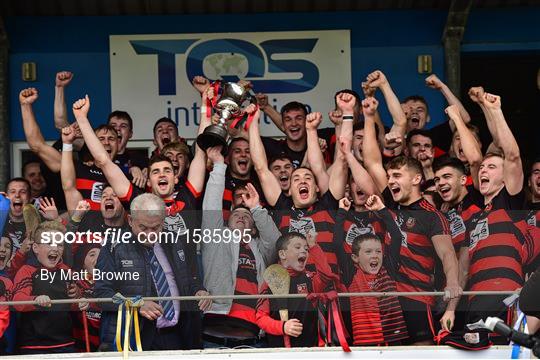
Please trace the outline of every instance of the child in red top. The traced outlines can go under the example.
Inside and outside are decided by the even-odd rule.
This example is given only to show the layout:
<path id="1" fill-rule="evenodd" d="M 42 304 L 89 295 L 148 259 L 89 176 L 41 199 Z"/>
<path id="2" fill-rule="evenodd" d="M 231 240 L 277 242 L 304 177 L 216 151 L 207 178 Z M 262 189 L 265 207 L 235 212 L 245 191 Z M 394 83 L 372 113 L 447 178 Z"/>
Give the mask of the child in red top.
<path id="1" fill-rule="evenodd" d="M 269 345 L 271 347 L 285 347 L 284 335 L 290 336 L 290 347 L 307 347 L 318 346 L 319 341 L 318 324 L 318 313 L 313 304 L 304 298 L 295 298 L 293 299 L 260 299 L 257 304 L 257 311 L 256 316 L 258 326 L 267 333 Z M 314 235 L 307 238 L 302 234 L 295 232 L 291 232 L 278 238 L 276 246 L 278 252 L 279 264 L 287 270 L 290 276 L 289 294 L 310 293 L 319 293 L 324 291 L 327 286 L 335 277 L 328 264 L 322 249 L 318 246 Z M 316 273 L 306 271 L 306 265 L 308 257 L 312 257 L 317 269 Z M 288 309 L 289 321 L 280 321 L 279 309 Z M 260 294 L 272 294 L 266 282 L 261 287 Z"/>
<path id="2" fill-rule="evenodd" d="M 399 267 L 398 258 L 401 245 L 401 233 L 390 212 L 386 209 L 378 196 L 372 194 L 366 202 L 366 207 L 381 219 L 390 236 L 388 246 L 383 246 L 382 240 L 375 235 L 371 234 L 358 235 L 353 241 L 351 255 L 346 254 L 343 245 L 345 238 L 342 224 L 345 219 L 350 204 L 349 200 L 345 198 L 340 201 L 340 208 L 336 217 L 336 229 L 334 239 L 335 250 L 340 267 L 342 284 L 346 287 L 348 292 L 397 292 L 395 282 L 390 275 L 397 271 Z M 370 297 L 349 297 L 350 307 L 350 319 L 354 345 L 358 346 L 379 345 L 399 345 L 401 341 L 407 339 L 408 335 L 399 300 L 394 296 L 380 298 Z"/>

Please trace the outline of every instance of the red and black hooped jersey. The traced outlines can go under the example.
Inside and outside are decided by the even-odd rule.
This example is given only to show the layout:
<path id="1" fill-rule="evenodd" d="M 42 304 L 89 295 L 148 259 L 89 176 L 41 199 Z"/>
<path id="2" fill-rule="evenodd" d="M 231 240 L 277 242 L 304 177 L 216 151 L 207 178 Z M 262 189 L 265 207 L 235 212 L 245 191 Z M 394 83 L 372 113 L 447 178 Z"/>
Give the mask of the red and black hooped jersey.
<path id="1" fill-rule="evenodd" d="M 335 212 L 338 207 L 338 202 L 328 190 L 323 196 L 310 207 L 306 209 L 295 209 L 292 199 L 281 193 L 274 207 L 273 219 L 282 233 L 293 232 L 298 232 L 304 235 L 317 233 L 317 243 L 321 247 L 332 270 L 335 274 L 339 274 L 337 259 L 333 246 L 333 232 L 335 221 Z M 314 263 L 313 259 L 309 258 L 307 266 L 308 271 L 315 271 Z"/>
<path id="2" fill-rule="evenodd" d="M 509 195 L 504 188 L 482 211 L 474 216 L 467 228 L 470 265 L 468 286 L 470 290 L 477 291 L 505 290 L 512 291 L 522 286 L 524 281 L 523 266 L 532 262 L 540 252 L 540 234 L 539 229 L 528 224 L 526 220 L 527 211 L 509 210 L 502 208 L 495 208 L 495 204 L 507 203 Z"/>
<path id="3" fill-rule="evenodd" d="M 351 208 L 347 213 L 346 217 L 343 223 L 343 228 L 345 237 L 343 244 L 344 249 L 347 254 L 351 254 L 352 244 L 355 238 L 360 235 L 370 234 L 377 235 L 381 240 L 385 240 L 386 232 L 383 224 L 372 212 L 366 211 L 358 212 Z"/>
<path id="4" fill-rule="evenodd" d="M 234 295 L 254 295 L 258 294 L 258 286 L 256 260 L 249 244 L 241 243 L 239 250 L 238 266 L 236 276 L 236 282 Z M 230 316 L 245 320 L 256 325 L 256 311 L 257 299 L 238 300 L 234 299 L 232 303 L 229 315 Z"/>
<path id="5" fill-rule="evenodd" d="M 81 194 L 84 200 L 89 202 L 91 210 L 100 210 L 101 197 L 103 190 L 103 186 L 107 181 L 101 169 L 94 165 L 92 166 L 87 166 L 80 162 L 76 161 L 75 160 L 76 181 L 76 188 Z"/>
<path id="6" fill-rule="evenodd" d="M 402 206 L 398 205 L 395 211 L 396 221 L 402 232 L 402 243 L 399 261 L 401 265 L 396 275 L 397 291 L 411 292 L 426 291 L 433 291 L 434 287 L 433 279 L 434 275 L 436 253 L 433 242 L 433 237 L 439 235 L 450 235 L 450 230 L 448 222 L 443 214 L 437 210 L 426 200 L 422 198 L 408 206 Z M 433 307 L 435 299 L 432 297 L 418 297 L 410 297 L 410 298 L 427 304 Z M 384 196 L 386 200 L 390 195 L 387 187 Z"/>
<path id="7" fill-rule="evenodd" d="M 450 209 L 445 213 L 444 213 L 449 223 L 452 241 L 457 255 L 459 252 L 460 248 L 467 246 L 466 235 L 466 225 L 475 214 L 481 211 L 481 204 L 477 195 L 469 192 L 461 202 L 456 206 Z"/>
<path id="8" fill-rule="evenodd" d="M 530 210 L 527 215 L 526 221 L 529 225 L 540 229 L 540 210 L 536 209 L 534 210 Z M 535 259 L 533 259 L 531 263 L 526 265 L 524 268 L 525 274 L 526 279 L 528 279 L 536 269 L 540 268 L 540 255 L 537 255 Z M 529 208 L 533 209 L 535 207 L 531 205 Z M 537 207 L 540 203 L 536 203 Z M 536 241 L 540 241 L 540 239 L 536 239 Z"/>

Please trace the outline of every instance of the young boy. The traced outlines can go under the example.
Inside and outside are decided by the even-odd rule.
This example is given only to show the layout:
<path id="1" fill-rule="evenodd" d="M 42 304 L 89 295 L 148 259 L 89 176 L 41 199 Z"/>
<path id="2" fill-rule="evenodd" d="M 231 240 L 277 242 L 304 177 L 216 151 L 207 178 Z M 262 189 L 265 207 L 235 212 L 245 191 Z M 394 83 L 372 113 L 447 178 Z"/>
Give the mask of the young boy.
<path id="1" fill-rule="evenodd" d="M 336 221 L 336 230 L 334 240 L 334 245 L 341 272 L 341 280 L 349 292 L 397 292 L 395 283 L 391 276 L 399 267 L 398 260 L 402 236 L 398 227 L 378 196 L 372 195 L 366 201 L 366 208 L 380 217 L 390 235 L 390 240 L 386 247 L 378 236 L 370 233 L 359 235 L 353 240 L 351 255 L 346 254 L 343 245 L 345 238 L 343 223 L 346 218 L 351 202 L 346 198 L 341 199 Z M 401 306 L 396 296 L 378 298 L 372 297 L 349 297 L 350 307 L 350 318 L 354 346 L 379 345 L 398 345 L 408 337 L 406 325 L 404 321 Z"/>
<path id="2" fill-rule="evenodd" d="M 78 352 L 86 352 L 86 336 L 88 336 L 90 348 L 91 351 L 96 351 L 100 344 L 100 339 L 99 335 L 101 320 L 101 311 L 97 303 L 79 303 L 80 312 L 74 312 L 74 322 L 73 333 L 76 343 L 76 348 Z M 76 283 L 82 298 L 93 298 L 95 281 L 93 279 L 93 272 L 96 265 L 97 259 L 101 250 L 101 245 L 97 243 L 89 243 L 80 246 L 77 250 L 74 260 L 75 269 L 78 271 L 84 270 L 85 278 L 79 279 Z M 88 334 L 85 334 L 83 315 L 86 319 L 88 326 Z"/>
<path id="3" fill-rule="evenodd" d="M 257 304 L 257 325 L 267 333 L 269 347 L 285 347 L 284 335 L 290 336 L 290 347 L 309 347 L 318 346 L 319 335 L 318 330 L 318 315 L 317 310 L 312 303 L 303 298 L 293 299 L 260 299 Z M 316 293 L 323 292 L 329 282 L 336 278 L 326 261 L 321 248 L 317 245 L 316 236 L 305 236 L 296 232 L 289 232 L 278 239 L 276 246 L 280 265 L 287 269 L 290 276 L 289 294 L 310 293 Z M 317 271 L 316 273 L 307 272 L 305 268 L 309 257 L 314 258 Z M 280 321 L 279 308 L 288 309 L 289 321 Z M 268 284 L 264 282 L 261 288 L 260 294 L 271 294 Z"/>
<path id="4" fill-rule="evenodd" d="M 22 312 L 20 320 L 20 327 L 17 334 L 18 341 L 21 354 L 57 353 L 74 352 L 74 341 L 72 335 L 72 321 L 69 313 L 70 305 L 51 305 L 51 299 L 63 299 L 68 298 L 68 289 L 70 285 L 65 275 L 69 268 L 62 262 L 63 244 L 54 244 L 46 239 L 44 235 L 48 232 L 51 239 L 58 233 L 64 234 L 65 230 L 63 225 L 54 221 L 47 221 L 40 224 L 34 234 L 32 247 L 35 257 L 29 258 L 26 264 L 20 268 L 15 277 L 13 292 L 13 301 L 20 301 L 36 300 L 39 305 L 21 305 L 15 306 L 16 310 Z"/>

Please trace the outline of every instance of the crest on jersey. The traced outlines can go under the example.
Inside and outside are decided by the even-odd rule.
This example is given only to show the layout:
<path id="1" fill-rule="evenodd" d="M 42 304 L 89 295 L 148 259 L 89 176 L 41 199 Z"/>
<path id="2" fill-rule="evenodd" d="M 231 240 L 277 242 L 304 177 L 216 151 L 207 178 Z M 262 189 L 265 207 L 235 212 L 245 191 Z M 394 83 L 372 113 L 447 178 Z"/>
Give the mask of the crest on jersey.
<path id="1" fill-rule="evenodd" d="M 185 254 L 183 250 L 178 250 L 177 253 L 178 256 L 181 261 L 184 262 L 185 260 Z"/>
<path id="2" fill-rule="evenodd" d="M 536 213 L 535 211 L 531 211 L 528 215 L 527 222 L 528 225 L 535 227 L 537 227 Z"/>
<path id="3" fill-rule="evenodd" d="M 313 234 L 317 231 L 316 230 L 314 222 L 312 218 L 307 217 L 305 218 L 295 219 L 291 219 L 290 222 L 289 228 L 289 232 L 298 232 L 304 235 L 305 236 L 307 236 L 307 234 Z"/>
<path id="4" fill-rule="evenodd" d="M 167 216 L 164 221 L 164 229 L 175 233 L 183 234 L 187 232 L 187 227 L 185 222 L 182 216 L 178 213 L 175 215 L 171 216 Z"/>
<path id="5" fill-rule="evenodd" d="M 406 222 L 406 226 L 408 229 L 412 229 L 414 226 L 416 222 L 415 218 L 409 217 Z"/>
<path id="6" fill-rule="evenodd" d="M 95 182 L 92 186 L 92 188 L 90 198 L 93 202 L 100 203 L 101 201 L 104 183 L 100 182 Z"/>
<path id="7" fill-rule="evenodd" d="M 305 283 L 300 283 L 302 284 L 297 284 L 297 293 L 300 294 L 307 294 L 308 292 L 307 284 Z"/>
<path id="8" fill-rule="evenodd" d="M 345 239 L 346 243 L 352 246 L 352 244 L 354 240 L 357 236 L 369 234 L 375 234 L 375 232 L 372 225 L 368 224 L 367 226 L 357 226 L 356 224 L 352 224 L 347 232 Z"/>
<path id="9" fill-rule="evenodd" d="M 461 234 L 465 233 L 466 229 L 465 224 L 462 217 L 454 209 L 446 214 L 450 225 L 451 235 L 454 238 Z"/>
<path id="10" fill-rule="evenodd" d="M 402 230 L 403 224 L 404 224 L 404 220 L 401 214 L 399 214 L 395 220 L 395 221 L 399 228 L 400 232 L 402 236 L 401 242 L 401 246 L 406 248 L 408 247 L 407 234 L 407 233 Z"/>
<path id="11" fill-rule="evenodd" d="M 470 234 L 470 244 L 469 248 L 472 249 L 477 245 L 479 241 L 485 239 L 489 236 L 489 232 L 488 219 L 483 219 L 479 221 L 478 221 L 475 227 L 471 233 Z"/>

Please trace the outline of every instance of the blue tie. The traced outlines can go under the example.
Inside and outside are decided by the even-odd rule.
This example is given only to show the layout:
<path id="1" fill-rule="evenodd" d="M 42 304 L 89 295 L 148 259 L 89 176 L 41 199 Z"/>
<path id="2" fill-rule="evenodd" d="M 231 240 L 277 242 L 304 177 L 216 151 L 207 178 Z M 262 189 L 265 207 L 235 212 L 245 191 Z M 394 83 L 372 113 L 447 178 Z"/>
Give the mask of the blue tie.
<path id="1" fill-rule="evenodd" d="M 159 262 L 153 250 L 154 249 L 149 249 L 148 252 L 150 259 L 150 263 L 152 275 L 156 286 L 157 292 L 159 297 L 170 297 L 171 293 L 169 287 L 164 271 Z M 169 300 L 170 301 L 160 301 L 164 311 L 164 318 L 170 321 L 173 320 L 175 314 L 174 309 L 173 302 Z"/>

